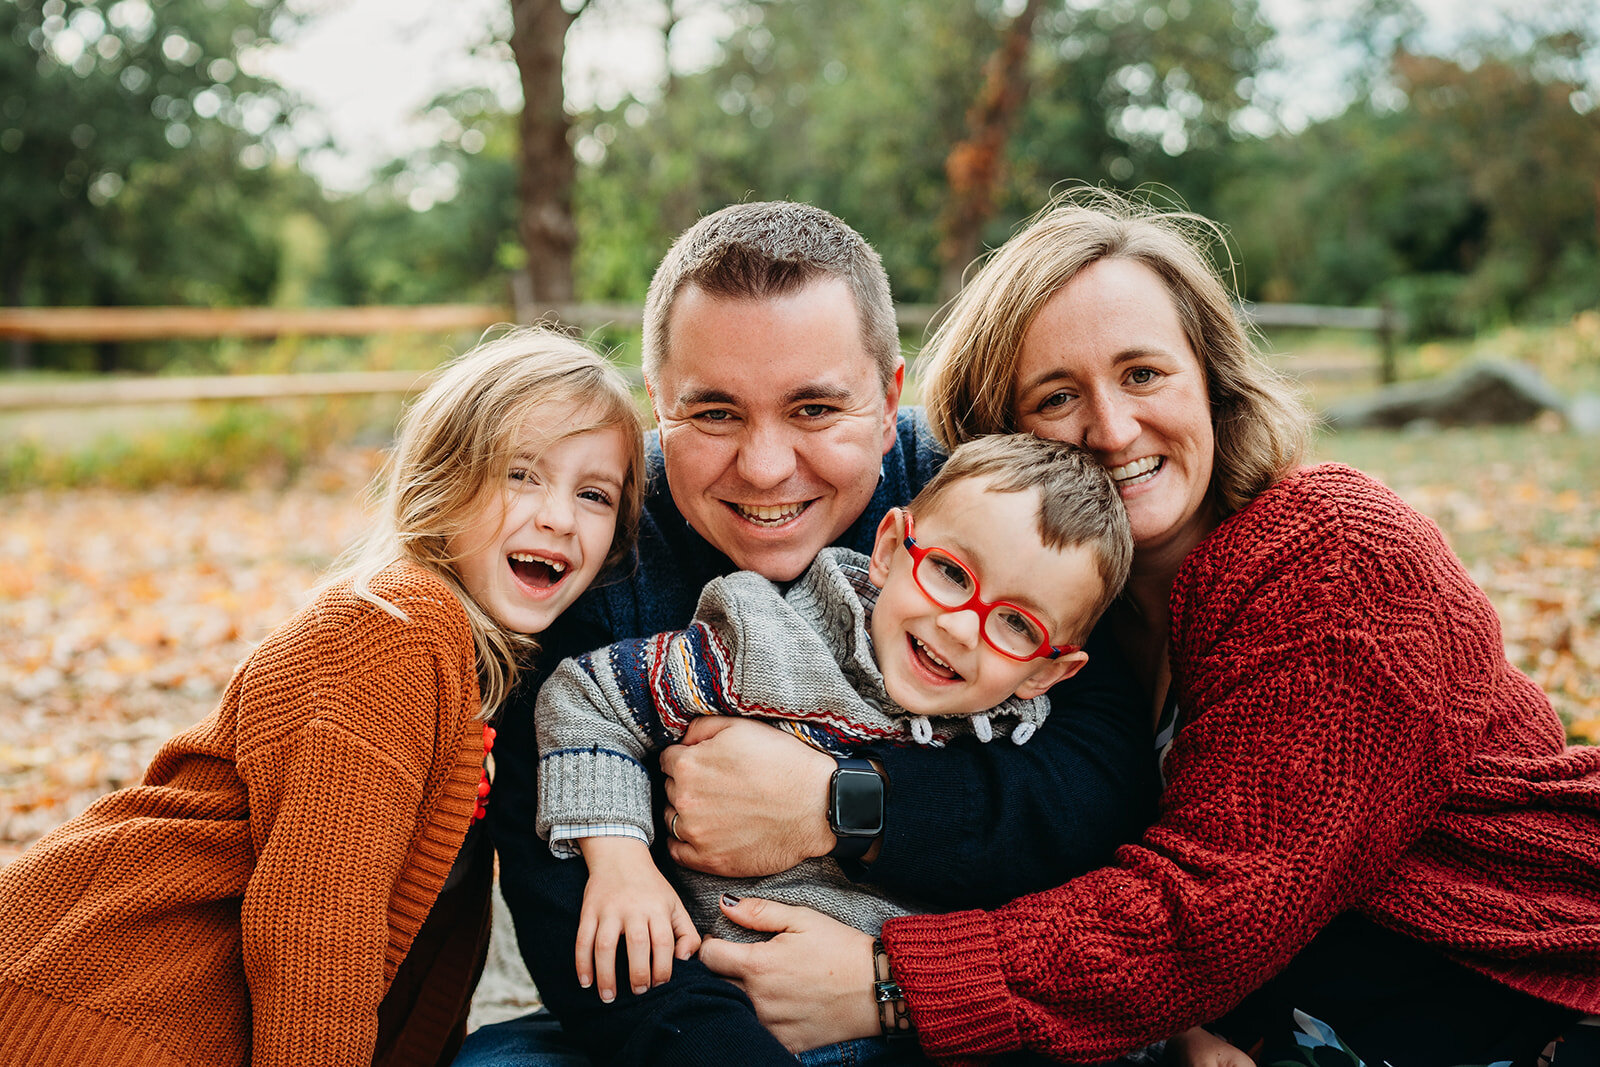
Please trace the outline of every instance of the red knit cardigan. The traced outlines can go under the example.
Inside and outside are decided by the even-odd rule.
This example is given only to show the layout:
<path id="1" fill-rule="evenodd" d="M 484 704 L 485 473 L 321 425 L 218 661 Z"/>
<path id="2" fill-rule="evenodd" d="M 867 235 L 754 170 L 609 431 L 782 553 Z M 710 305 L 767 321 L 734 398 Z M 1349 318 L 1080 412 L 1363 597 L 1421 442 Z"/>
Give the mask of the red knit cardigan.
<path id="1" fill-rule="evenodd" d="M 1331 464 L 1290 475 L 1222 525 L 1187 557 L 1173 585 L 1170 654 L 1181 713 L 1159 817 L 1140 843 L 1120 849 L 1115 865 L 998 909 L 894 919 L 882 933 L 925 1051 L 944 1062 L 970 1062 L 1022 1047 L 1067 1060 L 1107 1058 L 1219 1016 L 1280 970 L 1334 916 L 1351 908 L 1383 926 L 1431 945 L 1506 985 L 1586 1013 L 1600 1013 L 1600 748 L 1564 745 L 1562 727 L 1541 690 L 1506 662 L 1497 618 L 1432 524 L 1373 479 Z"/>
<path id="2" fill-rule="evenodd" d="M 373 1061 L 380 1001 L 437 897 L 472 821 L 483 754 L 473 643 L 462 605 L 438 578 L 416 568 L 393 567 L 372 579 L 371 590 L 406 613 L 404 621 L 336 586 L 270 636 L 236 672 L 217 712 L 165 744 L 138 786 L 107 795 L 0 872 L 0 1063 L 110 1067 L 367 1065 Z M 392 1062 L 433 1062 L 470 993 L 471 970 L 451 975 L 453 986 L 426 995 Z"/>

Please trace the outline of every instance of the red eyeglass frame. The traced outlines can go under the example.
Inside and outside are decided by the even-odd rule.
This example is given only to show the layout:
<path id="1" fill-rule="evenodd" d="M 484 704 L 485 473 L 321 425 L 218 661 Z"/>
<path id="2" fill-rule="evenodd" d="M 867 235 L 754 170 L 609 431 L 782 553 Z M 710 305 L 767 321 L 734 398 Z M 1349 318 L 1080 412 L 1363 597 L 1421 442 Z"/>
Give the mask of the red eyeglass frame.
<path id="1" fill-rule="evenodd" d="M 973 610 L 978 616 L 980 637 L 987 645 L 1000 654 L 1018 662 L 1027 662 L 1040 658 L 1054 659 L 1079 651 L 1082 646 L 1072 645 L 1055 646 L 1049 643 L 1049 628 L 1030 612 L 1008 601 L 987 602 L 981 599 L 979 579 L 973 569 L 962 559 L 944 548 L 936 546 L 923 547 L 914 540 L 913 517 L 909 511 L 904 511 L 906 531 L 903 543 L 912 559 L 912 577 L 919 590 L 935 606 L 948 611 Z M 939 600 L 923 586 L 918 574 L 921 561 L 934 552 L 938 552 L 961 568 L 973 582 L 973 595 L 962 605 L 949 605 Z M 987 634 L 987 619 L 992 612 L 1002 606 L 1017 612 L 1033 622 L 1045 636 L 1039 647 L 1029 656 L 1018 656 L 998 646 Z"/>

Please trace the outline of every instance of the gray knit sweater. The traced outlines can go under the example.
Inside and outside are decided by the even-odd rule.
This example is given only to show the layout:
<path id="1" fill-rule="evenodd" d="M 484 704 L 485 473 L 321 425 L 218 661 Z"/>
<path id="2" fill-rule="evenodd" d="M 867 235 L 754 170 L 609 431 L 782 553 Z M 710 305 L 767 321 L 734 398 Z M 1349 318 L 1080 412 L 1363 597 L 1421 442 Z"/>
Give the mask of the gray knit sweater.
<path id="1" fill-rule="evenodd" d="M 691 718 L 711 714 L 762 718 L 837 756 L 866 745 L 927 743 L 936 746 L 961 733 L 1004 734 L 1022 744 L 1050 712 L 1048 699 L 1012 700 L 975 716 L 928 719 L 911 715 L 890 701 L 872 653 L 867 621 L 878 592 L 867 579 L 867 557 L 843 548 L 827 548 L 787 591 L 749 571 L 714 579 L 703 589 L 690 629 L 617 643 L 561 663 L 539 692 L 536 712 L 540 754 L 538 832 L 547 839 L 554 827 L 612 823 L 634 826 L 650 840 L 654 825 L 646 757 L 681 738 Z M 832 859 L 818 857 L 772 877 L 734 880 L 681 869 L 673 873 L 698 928 L 717 937 L 747 941 L 765 938 L 726 921 L 716 905 L 723 891 L 813 908 L 874 935 L 889 917 L 926 910 L 903 897 L 888 897 L 870 885 L 853 883 Z"/>

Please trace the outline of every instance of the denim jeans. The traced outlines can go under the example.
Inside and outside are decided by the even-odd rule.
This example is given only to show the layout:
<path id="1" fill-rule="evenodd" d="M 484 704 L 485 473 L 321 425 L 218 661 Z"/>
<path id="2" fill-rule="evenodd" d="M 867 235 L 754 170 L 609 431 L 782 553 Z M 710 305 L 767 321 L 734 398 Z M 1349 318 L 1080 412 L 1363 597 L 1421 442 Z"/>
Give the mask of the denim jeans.
<path id="1" fill-rule="evenodd" d="M 484 1026 L 469 1034 L 453 1063 L 454 1067 L 590 1067 L 590 1061 L 563 1032 L 558 1021 L 548 1011 L 541 1011 L 503 1022 Z"/>
<path id="2" fill-rule="evenodd" d="M 869 1037 L 847 1041 L 802 1052 L 799 1056 L 799 1063 L 804 1067 L 911 1067 L 930 1063 L 919 1051 L 914 1040 L 892 1042 L 883 1037 Z"/>
<path id="3" fill-rule="evenodd" d="M 540 1011 L 519 1018 L 482 1027 L 468 1036 L 452 1067 L 589 1067 L 590 1062 L 562 1032 L 559 1022 L 549 1012 Z M 800 1053 L 797 1062 L 803 1067 L 920 1067 L 929 1063 L 918 1050 L 914 1041 L 891 1043 L 880 1036 L 843 1042 Z"/>

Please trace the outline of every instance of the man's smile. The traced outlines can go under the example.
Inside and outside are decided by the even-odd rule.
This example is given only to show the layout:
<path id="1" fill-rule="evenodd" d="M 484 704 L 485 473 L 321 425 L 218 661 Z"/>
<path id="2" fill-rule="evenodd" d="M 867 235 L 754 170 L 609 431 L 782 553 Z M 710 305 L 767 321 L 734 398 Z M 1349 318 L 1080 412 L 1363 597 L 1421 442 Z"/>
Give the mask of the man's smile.
<path id="1" fill-rule="evenodd" d="M 813 500 L 771 505 L 751 505 L 727 502 L 729 507 L 746 520 L 759 526 L 770 527 L 782 526 L 796 518 L 809 508 Z"/>

